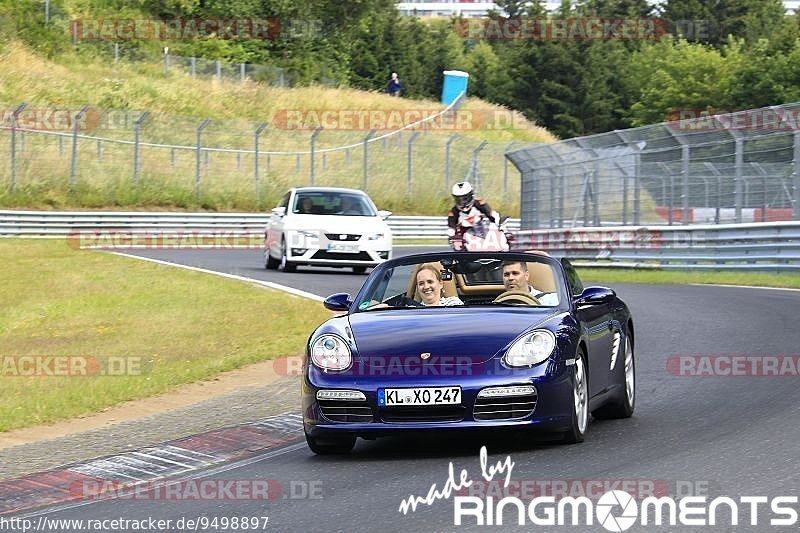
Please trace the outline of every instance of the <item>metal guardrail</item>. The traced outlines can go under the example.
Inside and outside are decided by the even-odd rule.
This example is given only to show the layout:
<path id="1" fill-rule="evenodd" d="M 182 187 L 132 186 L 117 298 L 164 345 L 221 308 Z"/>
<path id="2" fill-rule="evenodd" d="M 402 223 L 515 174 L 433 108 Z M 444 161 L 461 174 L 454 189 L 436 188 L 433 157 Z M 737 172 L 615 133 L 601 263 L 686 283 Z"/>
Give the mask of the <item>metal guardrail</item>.
<path id="1" fill-rule="evenodd" d="M 57 237 L 83 231 L 108 231 L 112 230 L 148 233 L 182 230 L 214 232 L 257 233 L 263 231 L 270 219 L 270 215 L 261 213 L 208 213 L 134 212 L 84 212 L 80 211 L 62 212 L 0 210 L 0 236 L 37 237 Z M 447 217 L 409 216 L 391 216 L 387 221 L 396 240 L 433 240 L 446 238 Z M 511 231 L 519 230 L 519 219 L 511 219 L 508 224 Z"/>
<path id="2" fill-rule="evenodd" d="M 509 228 L 516 233 L 515 248 L 545 250 L 555 255 L 568 257 L 581 266 L 636 268 L 685 269 L 800 270 L 800 222 L 682 226 L 636 226 L 529 230 L 519 231 L 520 219 L 510 219 Z M 260 234 L 269 222 L 270 215 L 262 213 L 86 212 L 0 211 L 0 237 L 63 237 L 81 232 L 107 232 L 156 234 L 168 232 L 187 232 L 245 235 Z M 431 240 L 444 239 L 446 235 L 446 217 L 416 216 L 391 216 L 388 221 L 396 240 Z"/>
<path id="3" fill-rule="evenodd" d="M 522 249 L 537 249 L 575 260 L 575 265 L 601 267 L 715 270 L 764 270 L 781 271 L 800 270 L 800 222 L 684 226 L 640 226 L 532 230 L 517 232 L 515 247 Z"/>

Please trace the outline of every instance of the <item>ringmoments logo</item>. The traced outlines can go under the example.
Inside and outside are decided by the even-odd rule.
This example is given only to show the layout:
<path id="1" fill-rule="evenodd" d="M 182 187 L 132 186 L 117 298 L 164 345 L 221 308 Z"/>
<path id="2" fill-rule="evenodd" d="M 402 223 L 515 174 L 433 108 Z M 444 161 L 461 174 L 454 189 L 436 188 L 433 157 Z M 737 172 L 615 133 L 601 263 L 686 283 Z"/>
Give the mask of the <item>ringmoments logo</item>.
<path id="1" fill-rule="evenodd" d="M 741 496 L 737 498 L 722 496 L 711 498 L 705 495 L 694 495 L 677 498 L 658 494 L 638 499 L 625 490 L 614 488 L 603 493 L 596 501 L 586 496 L 564 496 L 544 495 L 523 499 L 517 496 L 481 496 L 463 495 L 475 484 L 496 484 L 502 481 L 503 489 L 508 489 L 515 464 L 508 455 L 503 461 L 489 463 L 485 445 L 479 453 L 480 478 L 473 478 L 465 467 L 456 473 L 452 460 L 449 464 L 447 478 L 442 485 L 432 484 L 425 496 L 410 495 L 401 501 L 398 511 L 405 515 L 422 506 L 430 506 L 452 497 L 454 525 L 483 526 L 519 525 L 524 526 L 592 526 L 597 523 L 607 530 L 618 533 L 629 529 L 638 523 L 644 526 L 682 526 L 703 527 L 721 525 L 737 526 L 741 524 L 749 530 L 758 525 L 798 527 L 798 496 Z M 579 483 L 581 487 L 597 486 L 595 482 Z"/>

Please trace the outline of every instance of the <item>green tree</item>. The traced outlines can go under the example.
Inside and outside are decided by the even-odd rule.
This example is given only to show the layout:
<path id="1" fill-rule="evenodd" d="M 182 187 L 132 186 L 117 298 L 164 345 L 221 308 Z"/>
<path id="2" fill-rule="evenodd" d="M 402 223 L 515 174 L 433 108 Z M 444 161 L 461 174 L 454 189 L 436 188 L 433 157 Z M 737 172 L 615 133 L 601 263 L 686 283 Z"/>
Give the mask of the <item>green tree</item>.
<path id="1" fill-rule="evenodd" d="M 627 80 L 632 99 L 629 116 L 631 123 L 635 126 L 661 122 L 674 115 L 676 111 L 684 109 L 703 110 L 710 108 L 716 109 L 727 105 L 727 88 L 731 79 L 733 62 L 726 59 L 718 50 L 699 44 L 665 38 L 656 43 L 650 44 L 633 53 L 629 65 Z"/>

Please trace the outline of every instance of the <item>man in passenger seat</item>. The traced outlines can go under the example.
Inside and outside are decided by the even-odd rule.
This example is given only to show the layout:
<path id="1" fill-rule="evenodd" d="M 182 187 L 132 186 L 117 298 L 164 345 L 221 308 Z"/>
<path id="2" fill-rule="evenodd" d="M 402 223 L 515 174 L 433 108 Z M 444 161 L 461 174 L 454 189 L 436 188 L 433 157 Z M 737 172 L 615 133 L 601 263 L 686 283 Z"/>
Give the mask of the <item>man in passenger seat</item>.
<path id="1" fill-rule="evenodd" d="M 516 290 L 525 292 L 529 292 L 532 296 L 536 297 L 543 306 L 554 306 L 558 305 L 558 294 L 553 292 L 547 293 L 539 291 L 529 283 L 529 275 L 527 263 L 523 261 L 505 261 L 502 266 L 503 270 L 502 274 L 503 278 L 503 283 L 506 290 Z"/>

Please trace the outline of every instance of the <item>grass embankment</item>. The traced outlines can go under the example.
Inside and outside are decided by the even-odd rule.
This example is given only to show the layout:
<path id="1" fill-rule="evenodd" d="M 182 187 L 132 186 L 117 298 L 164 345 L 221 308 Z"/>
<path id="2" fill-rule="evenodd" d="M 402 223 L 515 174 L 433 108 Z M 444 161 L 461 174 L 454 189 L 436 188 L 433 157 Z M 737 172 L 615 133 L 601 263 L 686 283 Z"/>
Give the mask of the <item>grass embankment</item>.
<path id="1" fill-rule="evenodd" d="M 8 109 L 23 101 L 32 109 L 80 109 L 85 105 L 93 107 L 92 127 L 79 133 L 103 138 L 133 141 L 134 123 L 145 109 L 152 113 L 141 129 L 141 142 L 193 147 L 197 145 L 197 128 L 206 117 L 213 120 L 202 132 L 202 146 L 253 151 L 255 132 L 261 122 L 271 122 L 260 138 L 260 149 L 281 152 L 309 151 L 311 130 L 287 119 L 287 112 L 301 111 L 302 125 L 314 126 L 309 110 L 334 112 L 334 128 L 327 128 L 316 139 L 316 151 L 357 143 L 353 149 L 315 155 L 315 184 L 362 187 L 364 154 L 360 142 L 380 120 L 368 119 L 365 130 L 347 123 L 348 116 L 372 110 L 388 121 L 412 110 L 431 114 L 445 107 L 439 102 L 392 98 L 378 92 L 317 87 L 284 89 L 251 82 L 192 79 L 182 67 L 175 65 L 167 76 L 162 65 L 91 60 L 78 53 L 50 62 L 21 45 L 12 42 L 0 54 L 0 105 Z M 226 210 L 261 210 L 273 206 L 286 187 L 310 184 L 310 155 L 263 155 L 259 162 L 260 197 L 255 196 L 255 161 L 252 153 L 201 152 L 201 194 L 195 195 L 197 150 L 142 147 L 138 188 L 133 187 L 133 145 L 83 140 L 78 141 L 74 191 L 69 188 L 72 147 L 71 137 L 28 133 L 18 139 L 17 191 L 12 195 L 5 186 L 0 187 L 0 206 L 36 208 L 172 208 Z M 555 137 L 515 112 L 471 98 L 462 108 L 460 118 L 446 126 L 421 131 L 413 143 L 413 181 L 409 192 L 407 177 L 408 145 L 412 131 L 370 144 L 368 190 L 380 207 L 404 214 L 426 214 L 445 211 L 451 200 L 445 184 L 445 145 L 455 132 L 461 136 L 452 143 L 450 184 L 467 176 L 472 152 L 484 139 L 490 142 L 478 155 L 481 189 L 502 212 L 519 212 L 519 173 L 510 165 L 505 199 L 503 153 L 511 143 L 552 142 Z M 0 157 L 8 158 L 10 146 L 8 130 L 0 133 Z M 0 167 L 0 185 L 10 183 L 10 164 Z"/>
<path id="2" fill-rule="evenodd" d="M 649 284 L 708 284 L 754 286 L 789 288 L 800 288 L 800 275 L 789 273 L 746 272 L 702 271 L 668 271 L 637 269 L 629 269 L 577 268 L 582 280 L 594 283 L 626 283 Z"/>
<path id="3" fill-rule="evenodd" d="M 185 383 L 211 378 L 221 372 L 285 355 L 302 353 L 309 332 L 331 315 L 320 304 L 272 290 L 196 272 L 187 271 L 99 252 L 73 250 L 63 240 L 9 240 L 0 240 L 0 257 L 4 258 L 0 279 L 0 299 L 4 304 L 0 320 L 0 356 L 4 362 L 0 376 L 0 431 L 65 419 L 101 410 L 124 401 L 159 394 Z M 29 377 L 16 375 L 30 370 L 16 356 L 72 356 L 68 363 L 79 374 L 85 361 L 88 374 L 97 368 L 95 362 L 115 365 L 108 371 L 131 375 Z"/>

